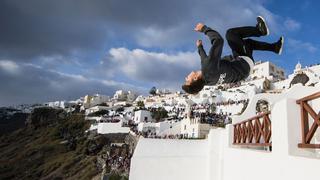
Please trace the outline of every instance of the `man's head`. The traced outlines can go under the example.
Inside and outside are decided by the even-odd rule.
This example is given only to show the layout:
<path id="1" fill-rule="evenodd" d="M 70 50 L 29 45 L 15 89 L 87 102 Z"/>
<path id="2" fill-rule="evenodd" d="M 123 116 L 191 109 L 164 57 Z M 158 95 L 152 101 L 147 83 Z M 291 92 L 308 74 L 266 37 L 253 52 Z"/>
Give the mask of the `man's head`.
<path id="1" fill-rule="evenodd" d="M 202 72 L 200 71 L 192 71 L 185 79 L 185 83 L 186 84 L 182 85 L 182 89 L 186 92 L 190 94 L 196 94 L 203 89 L 203 88 L 205 84 L 204 77 L 203 79 Z"/>

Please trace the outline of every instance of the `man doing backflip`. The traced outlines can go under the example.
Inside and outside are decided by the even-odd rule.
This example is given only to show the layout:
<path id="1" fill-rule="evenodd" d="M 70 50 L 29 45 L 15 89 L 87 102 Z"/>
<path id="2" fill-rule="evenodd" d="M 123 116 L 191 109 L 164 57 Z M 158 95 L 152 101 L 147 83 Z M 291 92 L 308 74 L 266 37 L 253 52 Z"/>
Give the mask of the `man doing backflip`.
<path id="1" fill-rule="evenodd" d="M 232 51 L 232 55 L 221 58 L 224 40 L 218 32 L 199 22 L 195 27 L 195 31 L 202 32 L 209 37 L 212 46 L 208 55 L 204 50 L 201 39 L 196 42 L 201 60 L 201 71 L 191 72 L 185 79 L 185 84 L 181 86 L 184 91 L 190 94 L 196 94 L 203 89 L 204 85 L 214 85 L 226 83 L 234 83 L 243 80 L 249 76 L 253 69 L 254 64 L 254 60 L 252 55 L 254 50 L 270 51 L 281 55 L 284 39 L 282 36 L 276 43 L 269 43 L 253 40 L 248 37 L 257 37 L 269 35 L 269 31 L 266 23 L 263 17 L 258 16 L 256 26 L 249 26 L 233 28 L 226 31 L 226 39 Z"/>

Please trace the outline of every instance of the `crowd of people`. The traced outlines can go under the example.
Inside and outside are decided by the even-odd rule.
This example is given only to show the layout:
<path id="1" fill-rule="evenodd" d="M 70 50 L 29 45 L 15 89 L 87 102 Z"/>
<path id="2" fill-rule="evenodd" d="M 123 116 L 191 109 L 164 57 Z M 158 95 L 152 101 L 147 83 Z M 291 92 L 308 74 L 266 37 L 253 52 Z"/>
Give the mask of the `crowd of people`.
<path id="1" fill-rule="evenodd" d="M 219 126 L 223 126 L 226 124 L 232 123 L 231 122 L 230 114 L 222 113 L 217 113 L 215 112 L 215 108 L 216 106 L 225 105 L 236 104 L 243 103 L 247 100 L 233 101 L 234 100 L 231 101 L 218 103 L 214 103 L 208 104 L 210 103 L 202 104 L 198 104 L 191 106 L 190 113 L 189 115 L 191 119 L 195 120 L 200 123 L 210 124 L 214 126 L 214 125 Z"/>
<path id="2" fill-rule="evenodd" d="M 178 134 L 162 135 L 158 135 L 154 132 L 150 130 L 140 132 L 138 131 L 136 125 L 135 127 L 134 125 L 130 127 L 131 132 L 135 134 L 136 136 L 140 136 L 146 138 L 163 139 L 188 139 L 188 137 L 182 134 Z"/>
<path id="3" fill-rule="evenodd" d="M 172 135 L 174 134 L 166 135 L 158 135 L 154 132 L 148 131 L 143 131 L 145 132 L 140 132 L 137 134 L 145 138 L 163 139 L 183 139 L 185 138 L 182 134 L 178 134 Z"/>
<path id="4" fill-rule="evenodd" d="M 116 123 L 120 122 L 120 119 L 111 117 L 112 118 L 102 118 L 98 121 L 101 123 Z"/>
<path id="5" fill-rule="evenodd" d="M 130 162 L 132 155 L 129 151 L 129 149 L 128 145 L 125 144 L 121 146 L 113 145 L 111 145 L 111 148 L 108 155 L 106 162 L 107 166 L 111 168 L 110 170 L 112 171 L 116 171 L 120 173 L 122 173 L 129 174 L 130 164 Z"/>
<path id="6" fill-rule="evenodd" d="M 192 112 L 194 110 L 202 110 L 207 112 L 211 112 L 212 108 L 212 107 L 221 106 L 233 105 L 236 104 L 234 105 L 244 104 L 249 102 L 249 99 L 237 100 L 237 101 L 230 99 L 227 101 L 225 101 L 213 103 L 197 104 L 192 105 L 191 108 Z"/>
<path id="7" fill-rule="evenodd" d="M 225 126 L 225 124 L 227 124 L 231 123 L 231 121 L 230 114 L 217 113 L 205 112 L 191 111 L 190 116 L 190 118 L 196 120 L 201 123 L 204 124 L 209 124 L 215 126 Z"/>
<path id="8" fill-rule="evenodd" d="M 174 113 L 176 114 L 177 118 L 184 118 L 186 114 L 185 115 L 186 108 L 184 107 L 173 107 L 172 110 L 171 110 L 168 112 L 169 114 Z"/>
<path id="9" fill-rule="evenodd" d="M 241 86 L 241 82 L 238 82 L 234 83 L 230 83 L 224 84 L 217 89 L 220 89 L 225 90 L 233 88 L 236 88 Z"/>
<path id="10" fill-rule="evenodd" d="M 215 103 L 213 103 L 213 105 L 218 106 L 223 106 L 236 104 L 236 105 L 248 103 L 249 101 L 249 99 L 240 100 L 236 101 L 230 99 L 227 101 Z"/>

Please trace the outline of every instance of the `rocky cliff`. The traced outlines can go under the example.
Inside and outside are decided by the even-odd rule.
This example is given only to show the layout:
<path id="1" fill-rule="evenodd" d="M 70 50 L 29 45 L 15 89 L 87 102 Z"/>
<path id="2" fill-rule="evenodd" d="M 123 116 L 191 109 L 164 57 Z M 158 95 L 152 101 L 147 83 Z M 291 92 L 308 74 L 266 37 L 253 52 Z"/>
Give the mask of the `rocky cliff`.
<path id="1" fill-rule="evenodd" d="M 26 126 L 14 132 L 0 136 L 0 179 L 100 179 L 106 173 L 110 173 L 110 167 L 108 167 L 107 160 L 111 147 L 111 143 L 116 142 L 124 142 L 126 135 L 121 135 L 105 136 L 88 134 L 86 131 L 89 127 L 88 121 L 84 121 L 84 114 L 67 114 L 62 110 L 47 108 L 40 108 L 33 111 L 27 119 Z M 123 178 L 122 175 L 118 175 L 117 178 Z"/>

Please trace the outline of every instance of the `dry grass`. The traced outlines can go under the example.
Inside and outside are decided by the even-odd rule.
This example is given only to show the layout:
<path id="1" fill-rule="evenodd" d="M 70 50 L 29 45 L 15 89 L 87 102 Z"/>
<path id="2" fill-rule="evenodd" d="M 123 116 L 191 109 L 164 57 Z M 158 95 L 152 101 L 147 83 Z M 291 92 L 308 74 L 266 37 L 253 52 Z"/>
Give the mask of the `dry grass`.
<path id="1" fill-rule="evenodd" d="M 83 132 L 88 128 L 88 124 L 84 120 L 82 115 L 73 115 L 52 126 L 44 127 L 35 129 L 27 128 L 21 129 L 10 134 L 0 137 L 0 179 L 90 179 L 99 173 L 95 165 L 96 157 L 94 156 L 88 156 L 83 153 L 87 141 Z M 71 150 L 67 146 L 66 144 L 60 144 L 61 141 L 65 140 L 65 137 L 60 134 L 61 128 L 63 128 L 66 136 L 76 138 L 76 148 Z"/>

